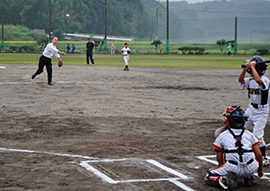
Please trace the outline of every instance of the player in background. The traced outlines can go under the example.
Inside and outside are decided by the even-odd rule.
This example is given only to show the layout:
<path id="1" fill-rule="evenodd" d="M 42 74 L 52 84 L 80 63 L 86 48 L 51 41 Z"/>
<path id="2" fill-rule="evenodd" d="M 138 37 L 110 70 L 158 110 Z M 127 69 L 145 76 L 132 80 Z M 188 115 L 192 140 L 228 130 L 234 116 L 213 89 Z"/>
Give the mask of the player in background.
<path id="1" fill-rule="evenodd" d="M 240 83 L 240 88 L 242 89 L 247 88 L 248 92 L 249 104 L 246 113 L 249 117 L 247 122 L 246 122 L 244 127 L 247 128 L 254 125 L 253 130 L 253 134 L 257 137 L 260 142 L 260 147 L 262 154 L 264 158 L 263 163 L 264 166 L 269 166 L 269 161 L 266 156 L 266 144 L 264 140 L 264 130 L 267 122 L 269 111 L 269 103 L 268 105 L 269 97 L 269 88 L 270 82 L 268 78 L 264 76 L 267 67 L 266 63 L 261 64 L 257 64 L 257 63 L 265 61 L 262 57 L 258 56 L 253 56 L 250 61 L 245 61 L 243 69 L 240 75 L 238 80 Z M 249 73 L 251 77 L 249 78 L 245 78 L 245 73 Z"/>
<path id="2" fill-rule="evenodd" d="M 125 66 L 124 71 L 129 71 L 128 62 L 129 64 L 129 55 L 131 52 L 131 51 L 128 47 L 128 43 L 126 43 L 125 42 L 124 47 L 121 51 L 122 56 L 123 54 L 124 63 L 125 61 Z"/>
<path id="3" fill-rule="evenodd" d="M 39 60 L 38 70 L 32 75 L 32 79 L 33 79 L 38 75 L 42 73 L 43 71 L 44 66 L 46 65 L 47 72 L 48 76 L 48 83 L 49 85 L 53 85 L 52 80 L 52 66 L 51 59 L 53 55 L 60 61 L 61 61 L 60 55 L 58 54 L 65 55 L 65 52 L 63 52 L 59 51 L 56 47 L 57 42 L 58 44 L 58 39 L 59 38 L 55 37 L 52 39 L 52 43 L 47 44 L 42 55 Z"/>
<path id="4" fill-rule="evenodd" d="M 88 41 L 86 45 L 87 50 L 86 51 L 86 57 L 88 67 L 89 65 L 89 56 L 92 64 L 92 66 L 96 65 L 94 63 L 93 54 L 94 44 L 95 43 L 91 42 L 91 38 L 88 38 Z"/>
<path id="5" fill-rule="evenodd" d="M 236 180 L 239 178 L 244 178 L 245 186 L 254 186 L 256 182 L 253 177 L 253 175 L 257 170 L 259 177 L 263 176 L 262 154 L 258 146 L 260 143 L 254 134 L 244 128 L 244 124 L 248 117 L 244 111 L 238 106 L 231 106 L 226 109 L 224 113 L 226 126 L 226 130 L 220 133 L 217 137 L 213 144 L 216 152 L 216 158 L 219 166 L 215 168 L 208 170 L 204 178 L 205 182 L 211 186 L 221 187 L 224 189 L 233 189 L 238 187 Z"/>
<path id="6" fill-rule="evenodd" d="M 233 56 L 232 51 L 232 47 L 231 43 L 229 43 L 228 48 L 228 56 Z"/>

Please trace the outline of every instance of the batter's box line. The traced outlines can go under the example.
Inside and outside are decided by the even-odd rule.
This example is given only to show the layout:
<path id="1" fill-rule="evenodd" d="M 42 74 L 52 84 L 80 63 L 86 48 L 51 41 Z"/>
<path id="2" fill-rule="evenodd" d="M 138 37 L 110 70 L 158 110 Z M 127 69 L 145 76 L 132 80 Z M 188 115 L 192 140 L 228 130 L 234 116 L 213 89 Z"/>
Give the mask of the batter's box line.
<path id="1" fill-rule="evenodd" d="M 190 178 L 185 175 L 162 164 L 152 159 L 146 160 L 145 161 L 167 172 L 176 176 L 175 178 L 168 178 L 148 179 L 140 179 L 120 180 L 115 180 L 111 178 L 102 172 L 98 170 L 88 163 L 117 162 L 121 162 L 127 160 L 132 160 L 132 158 L 126 159 L 128 158 L 123 158 L 125 159 L 105 159 L 86 161 L 81 161 L 79 165 L 86 169 L 86 170 L 91 172 L 105 181 L 111 184 L 127 183 L 142 182 L 154 182 L 167 181 L 172 183 L 186 191 L 195 191 L 184 184 L 178 181 L 179 180 L 190 180 L 193 178 Z"/>
<path id="2" fill-rule="evenodd" d="M 208 162 L 213 164 L 218 165 L 218 162 L 215 160 L 216 155 L 204 155 L 202 156 L 197 156 L 198 159 Z M 262 179 L 265 179 L 269 181 L 270 183 L 270 173 L 266 172 L 265 171 L 263 177 L 259 177 L 258 174 L 259 173 L 255 173 L 254 175 Z M 268 158 L 270 157 L 268 156 L 267 156 Z M 211 159 L 212 158 L 213 158 L 215 159 Z"/>
<path id="3" fill-rule="evenodd" d="M 92 157 L 80 155 L 62 154 L 60 153 L 44 152 L 40 151 L 27 150 L 15 149 L 1 148 L 0 146 L 0 151 L 15 152 L 27 153 L 40 154 L 52 155 L 66 157 L 79 158 L 91 160 L 91 159 L 94 160 L 100 159 L 96 157 Z"/>

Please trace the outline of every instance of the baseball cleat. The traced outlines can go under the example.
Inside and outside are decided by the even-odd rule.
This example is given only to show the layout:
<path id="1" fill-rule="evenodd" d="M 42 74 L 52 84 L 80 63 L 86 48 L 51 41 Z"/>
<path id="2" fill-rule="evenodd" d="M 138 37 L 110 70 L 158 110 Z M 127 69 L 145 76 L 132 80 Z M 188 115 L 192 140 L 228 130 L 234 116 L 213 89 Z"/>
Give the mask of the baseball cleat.
<path id="1" fill-rule="evenodd" d="M 52 82 L 48 82 L 48 85 L 53 85 L 53 83 Z"/>
<path id="2" fill-rule="evenodd" d="M 36 77 L 36 73 L 34 73 L 31 78 L 34 79 Z"/>
<path id="3" fill-rule="evenodd" d="M 256 185 L 257 184 L 253 176 L 252 176 L 248 178 L 244 178 L 244 183 L 245 181 L 246 186 L 251 186 L 249 187 Z"/>
<path id="4" fill-rule="evenodd" d="M 228 189 L 234 189 L 238 187 L 235 176 L 232 172 L 229 172 L 226 176 L 222 176 L 221 182 L 220 180 L 219 183 L 222 188 L 227 190 Z"/>
<path id="5" fill-rule="evenodd" d="M 269 160 L 266 158 L 264 158 L 263 161 L 263 165 L 264 167 L 269 166 Z"/>

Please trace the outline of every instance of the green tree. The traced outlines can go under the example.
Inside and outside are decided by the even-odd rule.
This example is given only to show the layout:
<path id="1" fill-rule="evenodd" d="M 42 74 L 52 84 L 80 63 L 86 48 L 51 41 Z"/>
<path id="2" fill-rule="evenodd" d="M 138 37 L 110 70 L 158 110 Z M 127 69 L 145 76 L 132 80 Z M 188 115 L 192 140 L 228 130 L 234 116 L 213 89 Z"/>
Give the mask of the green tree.
<path id="1" fill-rule="evenodd" d="M 220 39 L 222 40 L 218 40 L 216 43 L 219 47 L 221 51 L 221 55 L 223 52 L 224 47 L 227 43 L 225 39 Z"/>

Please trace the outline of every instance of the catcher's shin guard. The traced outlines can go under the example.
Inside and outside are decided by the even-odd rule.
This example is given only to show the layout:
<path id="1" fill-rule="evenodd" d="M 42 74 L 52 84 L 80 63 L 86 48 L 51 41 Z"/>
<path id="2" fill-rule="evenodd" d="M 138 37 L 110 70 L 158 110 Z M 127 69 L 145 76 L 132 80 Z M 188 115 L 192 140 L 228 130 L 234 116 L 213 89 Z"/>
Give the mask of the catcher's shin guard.
<path id="1" fill-rule="evenodd" d="M 218 187 L 222 187 L 223 189 L 227 189 L 229 188 L 229 184 L 228 186 L 226 182 L 226 177 L 221 175 L 215 174 L 213 174 L 208 170 L 204 178 L 205 181 L 208 185 Z"/>

